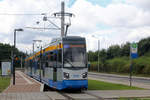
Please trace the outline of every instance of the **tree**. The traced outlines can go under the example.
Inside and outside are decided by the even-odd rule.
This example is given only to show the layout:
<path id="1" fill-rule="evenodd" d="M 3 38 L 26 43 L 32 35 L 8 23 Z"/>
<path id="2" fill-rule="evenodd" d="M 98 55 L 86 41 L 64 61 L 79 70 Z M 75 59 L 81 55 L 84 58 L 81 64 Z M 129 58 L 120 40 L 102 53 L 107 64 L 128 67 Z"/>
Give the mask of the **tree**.
<path id="1" fill-rule="evenodd" d="M 98 57 L 97 54 L 98 56 L 98 52 L 89 51 L 88 54 L 88 61 L 97 61 Z"/>
<path id="2" fill-rule="evenodd" d="M 107 58 L 107 51 L 104 49 L 103 48 L 100 52 L 99 57 L 100 55 L 100 59 L 102 63 L 106 63 L 105 62 Z"/>
<path id="3" fill-rule="evenodd" d="M 140 56 L 144 55 L 145 53 L 150 52 L 150 37 L 143 39 L 139 41 L 138 46 L 138 51 Z"/>
<path id="4" fill-rule="evenodd" d="M 121 56 L 129 56 L 130 54 L 130 43 L 128 41 L 125 45 L 121 45 L 121 53 L 120 51 Z"/>
<path id="5" fill-rule="evenodd" d="M 16 52 L 14 52 L 16 56 L 23 56 L 23 59 L 25 59 L 25 56 L 26 54 L 20 51 L 16 48 L 14 48 L 14 46 L 9 45 L 11 44 L 6 44 L 0 43 L 0 61 L 7 61 L 11 60 L 11 53 L 12 49 L 14 51 Z M 18 59 L 18 62 L 20 62 L 20 59 Z M 19 65 L 18 64 L 18 66 L 19 66 Z"/>
<path id="6" fill-rule="evenodd" d="M 114 46 L 110 46 L 107 51 L 107 58 L 110 59 L 114 58 L 115 57 L 120 57 L 120 53 L 121 49 L 119 45 L 112 45 Z"/>

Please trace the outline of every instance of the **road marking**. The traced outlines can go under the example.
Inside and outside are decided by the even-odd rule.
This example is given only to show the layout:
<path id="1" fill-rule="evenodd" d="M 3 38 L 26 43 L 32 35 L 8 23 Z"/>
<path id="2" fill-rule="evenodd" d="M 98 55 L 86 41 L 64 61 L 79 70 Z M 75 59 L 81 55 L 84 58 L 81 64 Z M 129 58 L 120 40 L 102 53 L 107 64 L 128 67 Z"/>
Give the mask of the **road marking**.
<path id="1" fill-rule="evenodd" d="M 25 77 L 24 76 L 22 73 L 22 72 L 17 71 L 17 72 L 20 76 L 24 78 L 24 80 L 26 80 L 28 84 L 34 84 L 34 83 Z"/>

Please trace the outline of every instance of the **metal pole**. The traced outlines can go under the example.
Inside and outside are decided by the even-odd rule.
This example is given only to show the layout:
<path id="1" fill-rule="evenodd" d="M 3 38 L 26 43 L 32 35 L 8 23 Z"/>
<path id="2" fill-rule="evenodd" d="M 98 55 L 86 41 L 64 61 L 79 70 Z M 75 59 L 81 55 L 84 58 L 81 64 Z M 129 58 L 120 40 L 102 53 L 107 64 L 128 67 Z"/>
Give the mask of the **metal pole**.
<path id="1" fill-rule="evenodd" d="M 41 81 L 41 74 L 42 62 L 42 47 L 41 45 L 40 56 L 40 83 Z"/>
<path id="2" fill-rule="evenodd" d="M 130 88 L 132 85 L 132 58 L 130 58 Z M 131 53 L 129 54 L 131 55 Z M 132 56 L 130 56 L 130 57 L 131 57 Z"/>
<path id="3" fill-rule="evenodd" d="M 14 31 L 14 50 L 16 46 L 16 28 Z"/>
<path id="4" fill-rule="evenodd" d="M 13 57 L 13 85 L 15 85 L 15 70 L 14 61 L 14 57 L 16 44 L 16 28 L 14 31 L 14 44 Z"/>
<path id="5" fill-rule="evenodd" d="M 21 70 L 22 68 L 22 55 L 21 57 Z"/>
<path id="6" fill-rule="evenodd" d="M 100 65 L 99 61 L 100 59 L 99 58 L 99 54 L 100 44 L 100 40 L 98 38 L 98 73 L 99 71 L 99 63 Z"/>
<path id="7" fill-rule="evenodd" d="M 33 43 L 33 56 L 34 54 L 34 41 Z"/>
<path id="8" fill-rule="evenodd" d="M 11 75 L 13 75 L 13 50 L 11 50 Z"/>
<path id="9" fill-rule="evenodd" d="M 132 63 L 131 50 L 131 44 L 130 47 L 130 75 L 129 79 L 130 83 L 130 88 L 132 85 Z"/>
<path id="10" fill-rule="evenodd" d="M 130 70 L 130 88 L 132 85 L 132 63 L 131 61 Z"/>
<path id="11" fill-rule="evenodd" d="M 64 27 L 65 19 L 64 15 L 65 9 L 65 3 L 63 2 L 61 2 L 61 35 L 63 38 L 64 34 Z"/>

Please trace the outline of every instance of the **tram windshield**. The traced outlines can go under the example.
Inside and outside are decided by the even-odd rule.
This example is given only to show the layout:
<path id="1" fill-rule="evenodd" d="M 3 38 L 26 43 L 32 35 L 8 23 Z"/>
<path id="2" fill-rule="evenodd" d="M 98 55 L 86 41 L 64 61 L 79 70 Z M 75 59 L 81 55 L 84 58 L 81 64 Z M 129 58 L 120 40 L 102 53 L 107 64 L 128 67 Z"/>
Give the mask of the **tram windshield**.
<path id="1" fill-rule="evenodd" d="M 72 44 L 74 45 L 64 45 L 64 67 L 86 67 L 86 52 L 85 45 L 78 45 Z"/>

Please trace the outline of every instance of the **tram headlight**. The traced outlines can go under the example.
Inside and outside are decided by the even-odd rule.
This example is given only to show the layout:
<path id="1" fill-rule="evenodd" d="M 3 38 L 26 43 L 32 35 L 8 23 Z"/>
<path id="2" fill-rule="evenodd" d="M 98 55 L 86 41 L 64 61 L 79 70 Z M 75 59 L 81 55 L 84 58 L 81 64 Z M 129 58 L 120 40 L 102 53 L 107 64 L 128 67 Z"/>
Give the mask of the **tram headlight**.
<path id="1" fill-rule="evenodd" d="M 65 79 L 69 79 L 69 73 L 64 72 L 64 77 Z"/>
<path id="2" fill-rule="evenodd" d="M 82 78 L 87 78 L 87 72 L 86 72 L 82 74 Z"/>

